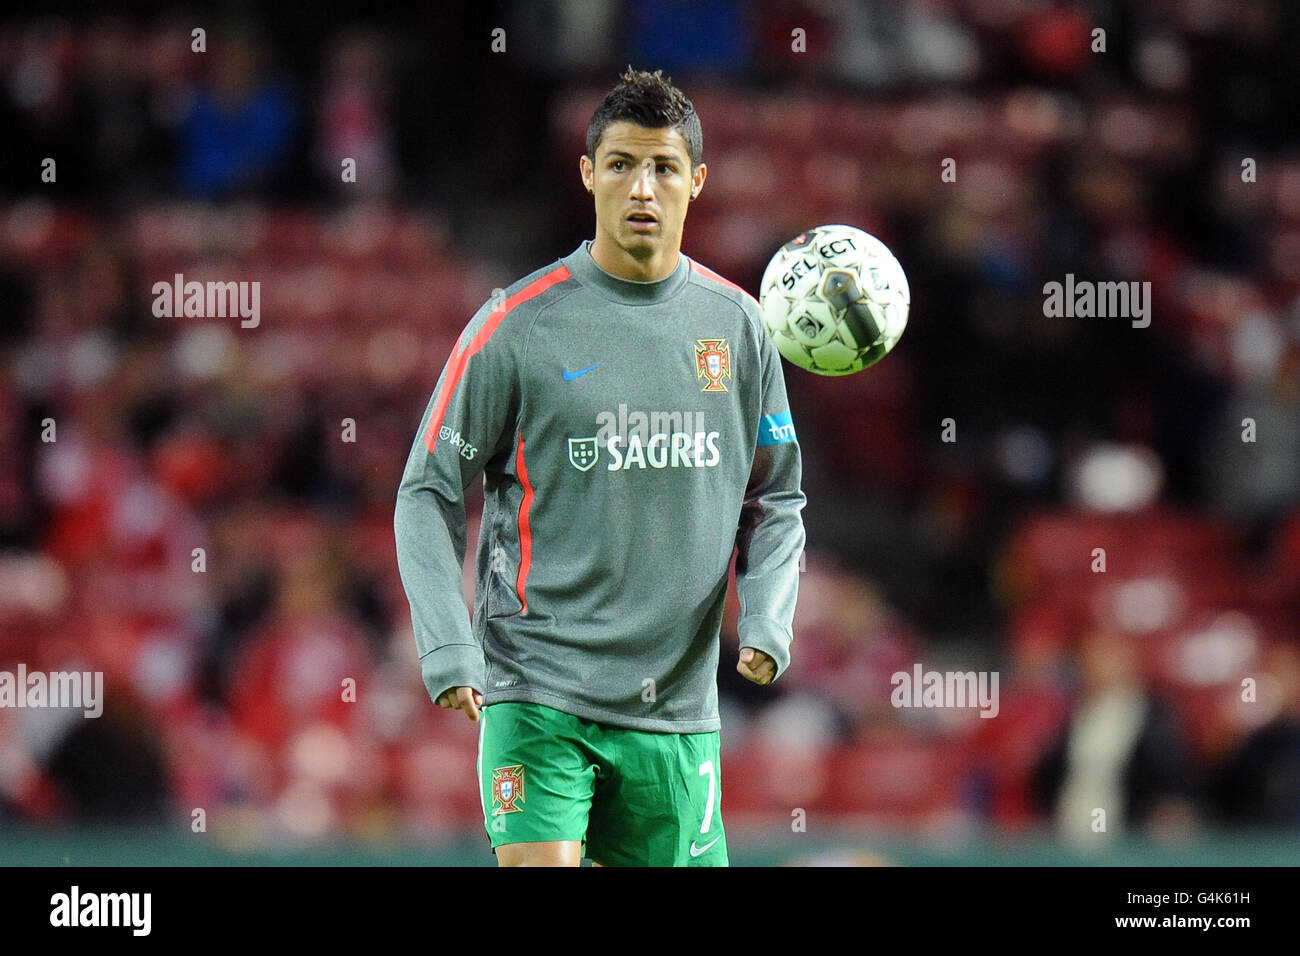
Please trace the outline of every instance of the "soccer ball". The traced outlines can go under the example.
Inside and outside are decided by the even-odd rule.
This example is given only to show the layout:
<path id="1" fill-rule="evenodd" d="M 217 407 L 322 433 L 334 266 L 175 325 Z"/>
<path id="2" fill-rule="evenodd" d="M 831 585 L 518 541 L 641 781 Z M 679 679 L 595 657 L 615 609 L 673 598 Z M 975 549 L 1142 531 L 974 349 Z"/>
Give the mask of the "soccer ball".
<path id="1" fill-rule="evenodd" d="M 781 354 L 795 365 L 821 375 L 845 375 L 866 369 L 884 357 L 897 343 L 907 323 L 911 294 L 902 268 L 885 244 L 860 229 L 845 225 L 824 225 L 810 229 L 783 245 L 771 260 L 763 275 L 759 297 L 766 328 Z"/>

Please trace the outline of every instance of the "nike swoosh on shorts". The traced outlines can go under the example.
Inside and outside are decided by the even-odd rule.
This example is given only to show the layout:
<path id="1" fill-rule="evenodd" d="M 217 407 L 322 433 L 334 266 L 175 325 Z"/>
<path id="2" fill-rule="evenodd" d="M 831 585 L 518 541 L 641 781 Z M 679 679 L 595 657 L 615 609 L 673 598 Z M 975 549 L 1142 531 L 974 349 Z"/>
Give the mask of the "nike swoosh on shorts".
<path id="1" fill-rule="evenodd" d="M 692 840 L 689 850 L 691 857 L 697 857 L 701 855 L 705 852 L 721 839 L 721 836 L 715 838 L 707 844 L 702 847 L 697 847 L 695 841 Z"/>

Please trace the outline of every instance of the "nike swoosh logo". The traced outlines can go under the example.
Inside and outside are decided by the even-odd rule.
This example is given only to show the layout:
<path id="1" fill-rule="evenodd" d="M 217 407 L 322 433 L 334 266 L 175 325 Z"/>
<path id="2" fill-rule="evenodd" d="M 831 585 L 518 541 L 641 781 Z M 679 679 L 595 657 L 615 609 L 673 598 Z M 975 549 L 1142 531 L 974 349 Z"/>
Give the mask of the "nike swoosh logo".
<path id="1" fill-rule="evenodd" d="M 715 838 L 703 847 L 697 847 L 694 840 L 692 840 L 689 851 L 692 858 L 700 856 L 721 839 L 721 836 Z"/>
<path id="2" fill-rule="evenodd" d="M 563 377 L 566 382 L 573 381 L 590 372 L 600 367 L 600 363 L 598 363 L 576 372 L 570 372 L 566 366 L 563 370 Z"/>

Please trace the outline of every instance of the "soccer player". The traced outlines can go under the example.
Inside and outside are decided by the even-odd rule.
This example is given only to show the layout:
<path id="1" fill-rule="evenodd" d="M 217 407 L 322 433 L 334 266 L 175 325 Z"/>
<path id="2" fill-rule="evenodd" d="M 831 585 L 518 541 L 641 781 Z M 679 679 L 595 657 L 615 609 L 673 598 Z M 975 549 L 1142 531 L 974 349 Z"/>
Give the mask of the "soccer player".
<path id="1" fill-rule="evenodd" d="M 773 682 L 788 666 L 799 557 L 804 543 L 800 459 L 778 356 L 751 295 L 679 252 L 686 211 L 705 183 L 700 121 L 690 101 L 662 75 L 629 70 L 594 112 L 579 165 L 582 181 L 594 197 L 597 234 L 567 256 L 523 278 L 480 308 L 463 332 L 432 394 L 405 469 L 395 513 L 397 551 L 427 690 L 440 706 L 462 710 L 479 724 L 479 781 L 488 836 L 501 865 L 579 865 L 584 856 L 601 865 L 728 865 L 722 818 L 716 674 L 732 547 L 740 601 L 738 672 L 759 685 Z M 478 545 L 473 619 L 467 614 L 460 585 L 467 531 L 462 491 L 482 473 L 485 499 Z"/>

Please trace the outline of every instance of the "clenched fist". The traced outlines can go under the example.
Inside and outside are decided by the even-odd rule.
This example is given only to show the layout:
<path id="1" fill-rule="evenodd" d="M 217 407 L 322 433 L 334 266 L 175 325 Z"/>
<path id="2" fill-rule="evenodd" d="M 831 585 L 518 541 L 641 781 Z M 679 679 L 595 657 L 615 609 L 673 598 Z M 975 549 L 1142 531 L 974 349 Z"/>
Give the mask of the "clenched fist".
<path id="1" fill-rule="evenodd" d="M 483 694 L 465 685 L 449 689 L 439 696 L 436 702 L 438 706 L 446 708 L 463 710 L 472 721 L 478 722 L 480 715 L 480 708 L 483 704 Z"/>
<path id="2" fill-rule="evenodd" d="M 771 657 L 759 650 L 749 647 L 741 647 L 737 671 L 743 676 L 756 684 L 765 685 L 771 683 L 775 676 L 776 666 Z"/>

